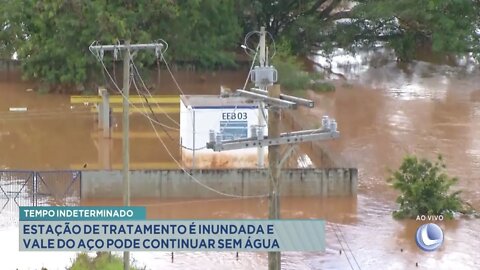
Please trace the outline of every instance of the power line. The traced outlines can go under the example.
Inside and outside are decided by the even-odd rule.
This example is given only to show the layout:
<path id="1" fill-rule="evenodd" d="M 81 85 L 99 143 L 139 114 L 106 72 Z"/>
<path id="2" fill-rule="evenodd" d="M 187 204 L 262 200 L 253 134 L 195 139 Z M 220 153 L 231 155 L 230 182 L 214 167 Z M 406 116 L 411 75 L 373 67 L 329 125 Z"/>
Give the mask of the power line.
<path id="1" fill-rule="evenodd" d="M 253 69 L 255 62 L 257 56 L 259 51 L 260 45 L 261 44 L 258 44 L 253 57 L 252 63 L 248 72 L 247 75 L 245 82 L 242 89 L 246 90 L 245 89 L 248 83 L 248 79 L 250 78 L 250 74 Z M 220 129 L 220 133 L 222 133 L 225 128 L 228 127 L 228 126 L 232 120 L 230 119 L 229 118 L 226 122 L 226 123 L 223 128 Z M 238 103 L 237 106 L 236 104 L 232 113 L 234 113 L 236 112 L 238 108 Z M 267 119 L 262 109 L 262 117 L 263 117 L 266 122 L 267 120 Z M 258 117 L 258 112 L 256 111 L 254 111 L 257 117 Z M 223 99 L 222 101 L 222 106 L 223 104 Z M 249 48 L 249 49 L 253 51 L 253 50 Z M 248 54 L 249 56 L 251 55 L 249 54 Z"/>
<path id="2" fill-rule="evenodd" d="M 151 107 L 147 97 L 142 93 L 141 92 L 138 88 L 136 83 L 135 74 L 132 79 L 132 82 L 134 86 L 137 91 L 138 94 L 144 97 L 146 104 L 147 104 L 150 111 L 152 115 L 155 119 L 158 123 L 159 121 L 156 116 L 156 115 Z M 172 141 L 174 140 L 173 138 L 167 130 L 162 126 L 161 126 L 163 130 Z M 143 105 L 143 100 L 142 103 Z"/>
<path id="3" fill-rule="evenodd" d="M 164 50 L 160 50 L 159 53 L 162 61 L 164 62 L 168 72 L 173 81 L 177 88 L 177 89 L 181 95 L 186 96 L 179 84 L 170 68 L 170 66 L 167 61 L 164 55 L 168 48 L 168 43 L 162 39 L 157 40 L 160 41 L 164 44 L 165 48 Z M 259 43 L 256 50 L 255 49 L 255 54 L 244 84 L 243 89 L 245 89 L 248 82 L 249 77 L 250 79 L 250 74 L 253 69 L 260 45 Z M 181 145 L 180 147 L 187 150 L 194 151 L 206 149 L 206 146 L 198 148 L 191 148 Z M 267 118 L 264 113 L 262 110 L 262 116 L 266 122 Z M 233 113 L 235 113 L 238 108 L 238 103 L 234 108 Z M 134 69 L 136 69 L 138 75 L 141 77 L 135 65 L 134 64 Z M 231 120 L 231 119 L 228 119 L 226 125 L 227 127 Z M 144 83 L 143 84 L 144 88 L 150 93 L 146 87 Z M 273 37 L 270 33 L 270 36 L 275 44 Z M 225 127 L 219 131 L 222 132 Z M 258 116 L 257 111 L 254 113 Z M 192 117 L 191 113 L 189 117 Z M 153 115 L 153 110 L 151 110 Z"/>
<path id="4" fill-rule="evenodd" d="M 154 123 L 165 127 L 172 128 L 165 125 L 153 119 L 145 113 L 141 112 L 142 115 L 146 117 L 149 121 L 157 137 L 160 141 L 169 155 L 181 170 L 186 174 L 193 180 L 198 184 L 206 189 L 223 196 L 237 198 L 258 198 L 267 197 L 268 194 L 248 196 L 242 195 L 238 195 L 225 193 L 217 190 L 203 183 L 196 178 L 185 169 L 171 153 L 166 146 L 163 140 L 159 135 L 155 127 Z M 128 100 L 128 99 L 114 81 L 111 75 L 105 65 L 102 58 L 92 52 L 92 53 L 98 59 L 108 76 L 112 81 L 116 89 L 122 97 L 126 98 L 128 102 L 132 107 L 137 108 L 137 106 Z M 177 82 L 174 78 L 175 85 L 176 84 L 179 91 L 183 94 L 183 92 Z M 173 75 L 169 67 L 167 68 L 172 77 Z M 163 59 L 163 52 L 159 52 Z M 144 102 L 142 102 L 142 106 L 146 106 Z"/>
<path id="5" fill-rule="evenodd" d="M 361 269 L 361 267 L 360 267 L 358 262 L 355 257 L 349 245 L 347 240 L 346 240 L 344 235 L 342 231 L 338 225 L 339 224 L 334 224 L 336 225 L 338 230 L 346 245 L 355 262 L 356 266 L 357 264 L 358 269 Z"/>
<path id="6" fill-rule="evenodd" d="M 170 67 L 165 57 L 164 58 L 164 53 L 168 50 L 169 46 L 167 42 L 162 39 L 160 39 L 156 41 L 161 41 L 164 45 L 165 49 L 162 51 L 161 49 L 159 52 L 162 61 L 164 62 L 168 72 L 173 81 L 177 88 L 177 89 L 181 95 L 185 96 L 185 94 L 179 84 L 170 68 Z M 152 96 L 150 92 L 146 86 L 135 64 L 133 63 L 134 68 L 136 71 L 141 81 L 143 86 L 150 96 Z M 179 144 L 180 147 L 187 150 L 194 151 L 206 149 L 206 146 L 198 148 L 190 148 L 183 145 Z M 180 126 L 180 124 L 163 111 L 161 110 L 170 120 L 174 122 L 179 126 Z M 154 114 L 153 110 L 150 109 L 152 113 L 153 114 Z M 157 68 L 159 68 L 158 65 L 158 60 L 157 63 Z M 150 107 L 149 103 L 148 106 Z M 157 106 L 159 106 L 158 103 Z M 189 116 L 192 117 L 192 115 Z"/>
<path id="7" fill-rule="evenodd" d="M 157 119 L 156 115 L 151 106 L 151 105 L 148 100 L 144 93 L 141 93 L 141 92 L 136 84 L 134 78 L 133 82 L 135 87 L 138 94 L 143 96 L 148 107 L 151 113 L 154 117 L 156 119 Z M 142 78 L 135 65 L 132 60 L 132 64 L 138 77 L 142 83 L 144 88 L 150 95 L 151 98 L 152 96 L 146 87 L 146 86 Z M 206 149 L 206 146 L 201 147 L 197 148 L 190 148 L 183 145 L 179 143 L 178 145 L 182 148 L 188 150 L 192 151 L 196 151 Z M 166 113 L 157 103 L 157 106 L 163 114 L 164 114 L 178 125 L 181 125 L 173 119 L 169 117 L 168 113 Z M 168 132 L 169 131 L 164 130 L 172 141 L 174 141 L 173 136 L 172 138 Z"/>
<path id="8" fill-rule="evenodd" d="M 205 184 L 200 181 L 186 170 L 176 158 L 175 158 L 167 147 L 163 140 L 158 134 L 157 130 L 150 119 L 149 120 L 149 121 L 157 137 L 163 146 L 170 157 L 185 174 L 189 175 L 189 177 L 201 186 L 213 192 L 223 196 L 237 198 L 256 198 L 265 197 L 269 195 L 262 195 L 248 196 L 232 194 L 222 192 L 211 187 Z M 142 101 L 142 105 L 144 104 Z"/>
<path id="9" fill-rule="evenodd" d="M 165 50 L 163 51 L 160 51 L 161 60 L 164 62 L 167 69 L 173 81 L 177 88 L 177 90 L 182 94 L 180 95 L 185 95 L 184 91 L 181 88 L 179 84 L 173 74 L 171 70 L 169 65 L 164 56 L 164 52 Z M 163 40 L 162 41 L 166 44 L 168 49 L 168 43 Z"/>
<path id="10" fill-rule="evenodd" d="M 152 95 L 141 76 L 133 60 L 131 62 L 134 69 L 134 74 L 136 73 L 142 85 L 144 90 L 148 93 L 149 97 L 152 97 Z M 168 119 L 169 119 L 178 126 L 180 126 L 180 123 L 176 121 L 176 120 L 169 116 L 169 114 L 164 111 L 158 103 L 156 103 L 157 108 L 164 114 L 165 114 Z M 144 97 L 146 101 L 150 108 L 150 105 L 147 98 L 142 94 Z M 151 111 L 153 115 L 153 110 L 151 110 Z"/>
<path id="11" fill-rule="evenodd" d="M 178 91 L 181 95 L 185 96 L 185 93 L 180 86 L 180 85 L 177 80 L 173 74 L 172 70 L 171 70 L 166 58 L 164 56 L 164 52 L 168 49 L 164 49 L 166 50 L 160 51 L 160 55 L 161 59 L 165 64 L 165 68 L 166 67 L 169 74 L 176 86 Z M 255 62 L 255 59 L 254 59 L 250 68 L 250 70 L 245 81 L 245 84 L 243 88 L 245 89 L 246 85 L 247 85 L 249 76 L 250 76 L 250 72 L 252 69 Z M 238 105 L 236 105 L 233 111 L 234 114 L 237 109 L 238 107 Z M 168 44 L 166 41 L 162 40 L 165 43 L 167 47 L 165 48 L 168 48 Z M 227 125 L 230 123 L 230 119 L 227 121 Z M 203 147 L 200 149 L 204 149 L 207 147 Z M 192 149 L 191 149 L 185 148 L 189 150 L 194 150 Z M 190 117 L 192 117 L 191 114 Z M 256 53 L 255 56 L 256 58 Z"/>
<path id="12" fill-rule="evenodd" d="M 351 262 L 350 261 L 350 260 L 345 251 L 345 249 L 339 236 L 337 233 L 337 232 L 334 226 L 331 225 L 332 228 L 333 226 L 333 229 L 339 244 L 340 244 L 341 248 L 342 251 L 343 249 L 343 252 L 346 258 L 351 269 L 353 270 L 354 268 Z"/>
<path id="13" fill-rule="evenodd" d="M 189 175 L 189 177 L 201 186 L 213 192 L 226 197 L 241 198 L 256 198 L 267 197 L 268 195 L 269 194 L 257 195 L 250 196 L 231 194 L 222 192 L 211 187 L 203 183 L 187 171 L 180 163 L 171 153 L 166 146 L 164 142 L 158 134 L 156 129 L 151 121 L 150 122 L 151 124 L 157 137 L 160 141 L 168 154 L 173 160 L 181 169 L 185 174 Z"/>
<path id="14" fill-rule="evenodd" d="M 159 39 L 165 44 L 166 48 L 162 51 L 160 51 L 160 56 L 162 61 L 164 62 L 168 72 L 173 81 L 177 88 L 180 94 L 185 96 L 184 92 L 180 86 L 173 73 L 171 70 L 170 66 L 164 56 L 164 51 L 165 53 L 168 48 L 168 44 L 165 40 Z M 260 45 L 257 45 L 257 49 L 255 50 L 255 54 L 244 84 L 243 89 L 245 89 L 247 84 L 248 84 L 248 79 L 250 78 L 250 74 L 253 69 Z M 234 108 L 233 113 L 235 113 L 238 108 L 237 104 Z M 263 116 L 266 122 L 266 117 L 264 113 L 262 113 Z M 230 118 L 227 122 L 227 126 L 231 121 Z M 255 113 L 257 113 L 256 110 Z M 219 131 L 222 132 L 222 130 Z"/>
<path id="15" fill-rule="evenodd" d="M 104 70 L 113 83 L 115 87 L 116 91 L 118 91 L 124 98 L 124 95 L 120 88 L 119 87 L 114 81 L 112 77 L 105 64 L 101 58 L 97 57 L 98 60 L 101 64 Z M 139 113 L 147 118 L 151 120 L 156 124 L 172 130 L 179 131 L 179 129 L 177 128 L 171 127 L 160 122 L 154 119 L 150 119 L 152 118 L 147 114 L 139 110 Z M 140 109 L 140 108 L 133 103 L 129 101 L 128 102 L 133 108 Z"/>
<path id="16" fill-rule="evenodd" d="M 161 41 L 166 44 L 166 49 L 162 51 L 160 51 L 160 55 L 163 62 L 164 62 L 168 72 L 176 86 L 180 94 L 185 96 L 185 94 L 179 84 L 170 68 L 170 67 L 167 61 L 164 56 L 164 52 L 166 51 L 168 47 L 168 43 L 166 41 L 162 40 Z M 243 88 L 245 89 L 246 86 L 248 82 L 248 79 L 253 68 L 258 51 L 259 46 L 257 46 L 257 50 L 256 52 L 249 71 Z M 183 148 L 187 150 L 194 151 L 206 149 L 206 146 L 198 148 L 189 148 L 182 145 L 179 145 Z M 238 108 L 238 105 L 236 105 L 233 111 L 234 114 Z M 230 123 L 230 119 L 227 120 L 226 127 Z M 266 119 L 265 114 L 262 112 L 264 119 Z M 219 131 L 222 133 L 223 129 Z M 191 114 L 190 117 L 192 117 Z M 138 69 L 137 72 L 138 74 Z"/>
<path id="17" fill-rule="evenodd" d="M 251 31 L 245 35 L 244 42 L 244 52 L 249 56 L 251 56 L 252 55 L 248 52 L 251 51 L 255 51 L 248 46 L 248 41 L 253 34 L 257 34 L 259 35 L 262 33 L 259 31 Z M 270 58 L 271 60 L 275 56 L 277 52 L 275 40 L 270 32 L 266 31 L 272 41 L 273 45 L 274 52 Z"/>

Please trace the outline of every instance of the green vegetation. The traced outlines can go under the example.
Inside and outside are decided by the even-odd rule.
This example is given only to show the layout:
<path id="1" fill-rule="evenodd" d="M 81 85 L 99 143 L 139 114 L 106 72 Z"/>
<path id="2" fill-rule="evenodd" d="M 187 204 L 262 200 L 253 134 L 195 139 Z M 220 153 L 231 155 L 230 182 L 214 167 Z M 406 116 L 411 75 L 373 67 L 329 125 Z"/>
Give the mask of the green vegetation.
<path id="1" fill-rule="evenodd" d="M 318 49 L 329 51 L 335 48 L 347 48 L 354 50 L 361 48 L 372 48 L 377 42 L 381 42 L 393 48 L 400 60 L 408 61 L 415 57 L 415 53 L 418 49 L 431 51 L 443 54 L 451 54 L 472 52 L 478 55 L 479 51 L 479 36 L 475 31 L 479 27 L 480 11 L 480 2 L 475 0 L 359 0 L 355 1 L 335 0 L 310 0 L 304 1 L 288 0 L 278 1 L 244 0 L 237 4 L 242 7 L 241 20 L 243 24 L 244 30 L 257 29 L 266 22 L 272 22 L 267 26 L 267 30 L 277 37 L 292 41 L 294 52 L 303 54 L 316 53 Z"/>
<path id="2" fill-rule="evenodd" d="M 277 52 L 273 60 L 273 64 L 278 71 L 279 83 L 286 91 L 294 92 L 299 95 L 304 95 L 305 90 L 309 89 L 318 92 L 326 92 L 335 90 L 334 86 L 328 83 L 321 81 L 322 75 L 316 72 L 307 72 L 299 59 L 292 53 L 290 44 L 285 41 L 280 41 L 277 46 Z"/>
<path id="3" fill-rule="evenodd" d="M 476 33 L 480 16 L 480 2 L 473 0 L 427 0 L 423 1 L 411 0 L 363 0 L 353 10 L 355 22 L 347 26 L 347 34 L 351 36 L 350 41 L 354 39 L 357 44 L 370 45 L 376 41 L 382 41 L 394 49 L 400 61 L 408 61 L 416 57 L 416 50 L 425 50 L 446 55 L 472 52 L 478 54 L 480 36 Z M 357 33 L 352 35 L 351 30 Z"/>
<path id="4" fill-rule="evenodd" d="M 192 62 L 199 66 L 212 67 L 233 64 L 231 51 L 239 39 L 241 30 L 236 19 L 233 0 L 176 1 L 162 0 L 130 1 L 60 1 L 34 0 L 20 1 L 7 0 L 0 7 L 0 23 L 4 30 L 0 36 L 0 47 L 4 56 L 17 51 L 25 78 L 38 80 L 51 86 L 55 85 L 60 89 L 84 88 L 87 82 L 103 81 L 102 70 L 95 58 L 88 50 L 88 46 L 95 40 L 103 44 L 114 44 L 121 40 L 129 39 L 133 42 L 151 42 L 159 38 L 167 40 L 171 45 L 168 54 L 170 60 L 187 63 Z M 105 61 L 109 66 L 112 62 L 111 55 L 106 55 Z M 146 64 L 152 64 L 141 58 L 143 53 L 136 58 Z"/>
<path id="5" fill-rule="evenodd" d="M 394 218 L 415 218 L 419 215 L 441 215 L 449 219 L 453 218 L 453 214 L 458 212 L 463 213 L 472 212 L 472 209 L 459 198 L 460 191 L 450 192 L 450 188 L 458 181 L 457 178 L 451 178 L 443 171 L 446 167 L 441 156 L 433 163 L 425 159 L 419 159 L 414 156 L 406 156 L 403 161 L 399 169 L 392 174 L 388 180 L 396 190 L 400 191 L 400 195 L 396 201 L 399 205 L 399 210 L 393 212 Z"/>
<path id="6" fill-rule="evenodd" d="M 87 48 L 92 41 L 97 40 L 101 43 L 115 43 L 119 40 L 129 39 L 133 42 L 150 42 L 160 37 L 169 42 L 170 48 L 167 57 L 177 65 L 192 65 L 198 68 L 210 69 L 235 66 L 234 56 L 245 33 L 265 25 L 276 40 L 289 40 L 292 56 L 307 55 L 322 50 L 327 53 L 336 48 L 347 48 L 354 51 L 363 48 L 371 48 L 380 42 L 394 49 L 400 61 L 408 61 L 415 57 L 418 50 L 426 50 L 444 55 L 471 53 L 479 55 L 480 37 L 476 31 L 479 26 L 480 12 L 480 2 L 475 0 L 360 0 L 356 1 L 336 0 L 275 0 L 177 0 L 114 1 L 96 0 L 91 1 L 27 0 L 23 1 L 5 0 L 0 7 L 0 57 L 10 57 L 15 51 L 22 62 L 24 76 L 60 88 L 90 88 L 85 84 L 104 80 L 101 68 Z M 307 75 L 295 74 L 294 78 L 290 78 L 292 89 L 307 84 Z M 143 65 L 152 65 L 151 61 L 139 54 L 139 59 Z M 278 70 L 288 70 L 294 63 L 287 59 L 286 66 L 279 66 Z M 316 89 L 327 89 L 321 83 Z M 112 59 L 107 57 L 105 61 L 111 65 Z"/>
<path id="7" fill-rule="evenodd" d="M 71 270 L 123 270 L 123 259 L 118 256 L 112 255 L 108 252 L 97 252 L 96 258 L 91 258 L 85 253 L 79 253 L 73 262 L 72 266 L 71 266 L 66 269 Z M 136 270 L 142 269 L 131 265 L 129 269 Z"/>

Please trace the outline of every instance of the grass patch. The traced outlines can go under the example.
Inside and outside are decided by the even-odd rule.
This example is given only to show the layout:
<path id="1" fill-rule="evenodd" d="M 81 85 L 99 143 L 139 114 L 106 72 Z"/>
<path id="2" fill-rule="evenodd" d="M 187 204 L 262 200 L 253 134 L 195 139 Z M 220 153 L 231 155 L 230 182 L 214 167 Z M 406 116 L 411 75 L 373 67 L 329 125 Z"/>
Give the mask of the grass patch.
<path id="1" fill-rule="evenodd" d="M 72 270 L 116 270 L 123 270 L 123 260 L 120 256 L 114 255 L 108 252 L 97 252 L 95 257 L 93 259 L 85 253 L 78 253 L 71 266 L 65 269 Z M 139 270 L 144 268 L 138 268 L 131 264 L 130 269 L 135 270 Z"/>

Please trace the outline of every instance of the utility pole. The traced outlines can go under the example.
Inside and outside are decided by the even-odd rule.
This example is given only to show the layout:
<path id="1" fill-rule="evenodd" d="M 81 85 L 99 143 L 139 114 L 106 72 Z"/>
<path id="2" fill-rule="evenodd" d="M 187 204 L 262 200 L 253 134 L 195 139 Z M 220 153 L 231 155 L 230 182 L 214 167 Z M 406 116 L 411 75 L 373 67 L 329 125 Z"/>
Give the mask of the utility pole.
<path id="1" fill-rule="evenodd" d="M 334 139 L 339 137 L 336 121 L 325 115 L 322 119 L 322 126 L 318 129 L 294 131 L 290 132 L 280 133 L 280 109 L 296 109 L 298 104 L 310 108 L 314 107 L 313 101 L 280 93 L 280 85 L 275 84 L 268 87 L 268 91 L 260 89 L 253 88 L 249 91 L 241 89 L 236 90 L 237 95 L 244 97 L 248 99 L 261 100 L 268 105 L 268 138 L 257 137 L 253 134 L 251 138 L 223 141 L 217 138 L 214 131 L 210 131 L 210 142 L 207 143 L 206 147 L 217 152 L 256 147 L 263 147 L 268 146 L 269 172 L 269 202 L 268 215 L 269 219 L 280 219 L 280 190 L 281 166 L 288 158 L 297 144 L 311 141 L 328 140 Z M 268 252 L 268 270 L 277 270 L 281 269 L 281 252 Z M 284 153 L 280 153 L 280 145 L 286 145 L 287 149 Z"/>
<path id="2" fill-rule="evenodd" d="M 161 49 L 163 48 L 163 44 L 158 43 L 146 44 L 133 44 L 132 46 L 128 40 L 123 45 L 91 45 L 89 48 L 92 53 L 96 52 L 98 58 L 102 60 L 105 51 L 113 51 L 116 58 L 119 52 L 123 52 L 123 91 L 122 89 L 123 103 L 122 132 L 123 132 L 122 142 L 123 152 L 122 150 L 123 162 L 123 202 L 125 206 L 130 206 L 130 196 L 129 153 L 129 101 L 130 79 L 131 74 L 130 69 L 130 63 L 132 56 L 131 51 L 134 50 L 134 54 L 137 50 L 146 49 L 154 49 L 157 57 L 160 57 Z M 130 252 L 124 250 L 123 259 L 124 270 L 128 270 L 130 265 Z"/>
<path id="3" fill-rule="evenodd" d="M 269 180 L 269 219 L 279 219 L 279 182 L 280 172 L 279 168 L 280 154 L 280 145 L 270 145 L 268 148 L 269 172 L 270 176 Z M 272 106 L 271 105 L 268 110 L 268 133 L 269 137 L 277 137 L 280 135 L 279 124 L 279 110 Z M 259 57 L 260 69 L 263 69 L 267 67 L 267 60 L 268 54 L 266 44 L 266 33 L 265 28 L 263 25 L 260 29 L 260 33 L 259 46 L 260 46 Z M 280 98 L 280 86 L 278 85 L 268 86 L 273 81 L 267 80 L 268 81 L 260 80 L 258 85 L 261 89 L 266 90 L 268 89 L 268 95 L 273 98 Z M 265 123 L 264 103 L 261 99 L 258 103 L 259 105 L 258 115 L 259 133 L 259 139 L 263 139 Z M 280 252 L 268 252 L 268 264 L 270 270 L 280 270 Z M 264 168 L 264 147 L 260 146 L 257 151 L 258 157 L 258 168 Z"/>
<path id="4" fill-rule="evenodd" d="M 122 141 L 123 173 L 123 202 L 125 206 L 130 206 L 130 187 L 129 164 L 129 102 L 130 74 L 130 47 L 129 49 L 130 42 L 128 39 L 125 43 L 126 48 L 123 51 L 123 105 L 122 128 Z M 128 251 L 124 251 L 123 255 L 123 259 L 124 269 L 128 270 L 130 265 L 130 254 Z"/>
<path id="5" fill-rule="evenodd" d="M 259 46 L 260 44 L 259 59 L 260 67 L 265 67 L 266 59 L 266 44 L 265 35 L 266 37 L 265 27 L 262 26 L 260 29 L 260 41 Z M 265 124 L 264 113 L 264 104 L 261 100 L 258 103 L 258 135 L 260 136 L 264 136 L 264 128 Z M 257 164 L 258 168 L 263 168 L 265 167 L 264 162 L 264 147 L 258 147 L 257 150 L 257 154 L 258 156 L 257 160 Z M 264 89 L 263 86 L 262 89 Z"/>
<path id="6" fill-rule="evenodd" d="M 269 189 L 269 219 L 280 219 L 279 183 L 280 181 L 280 145 L 270 145 L 268 148 L 269 170 L 270 174 Z M 280 129 L 279 125 L 280 117 L 280 113 L 279 109 L 272 106 L 270 106 L 268 112 L 268 137 L 280 137 Z M 281 256 L 280 252 L 268 252 L 268 260 L 269 270 L 279 270 L 281 267 Z M 276 84 L 267 88 L 269 97 L 276 98 L 280 98 L 280 86 Z"/>
<path id="7" fill-rule="evenodd" d="M 259 108 L 259 132 L 252 132 L 251 138 L 246 138 L 227 141 L 223 141 L 216 136 L 214 130 L 210 130 L 210 140 L 207 144 L 206 147 L 217 152 L 257 147 L 258 151 L 258 165 L 263 164 L 263 147 L 268 146 L 269 174 L 269 209 L 268 213 L 269 219 L 280 219 L 280 186 L 281 166 L 287 160 L 297 144 L 311 141 L 326 140 L 334 139 L 339 137 L 336 121 L 325 116 L 322 119 L 322 125 L 319 129 L 297 131 L 280 133 L 280 109 L 296 109 L 298 104 L 310 108 L 314 108 L 314 101 L 280 93 L 280 85 L 274 84 L 277 80 L 277 70 L 272 66 L 268 66 L 267 62 L 268 56 L 268 49 L 265 45 L 265 30 L 262 26 L 260 33 L 260 66 L 256 66 L 250 73 L 250 77 L 257 88 L 251 88 L 249 91 L 244 89 L 236 89 L 234 96 L 240 96 L 257 102 L 262 105 Z M 268 252 L 268 270 L 281 270 L 281 256 L 280 252 Z M 268 136 L 265 138 L 262 131 L 263 109 L 265 103 L 268 107 Z M 280 154 L 280 145 L 288 145 L 284 153 Z"/>
<path id="8" fill-rule="evenodd" d="M 196 121 L 195 109 L 192 109 L 193 118 L 192 119 L 192 124 L 193 136 L 192 141 L 193 139 L 192 148 L 192 164 L 191 168 L 194 169 L 195 169 L 195 160 L 196 142 L 195 138 L 196 136 Z"/>

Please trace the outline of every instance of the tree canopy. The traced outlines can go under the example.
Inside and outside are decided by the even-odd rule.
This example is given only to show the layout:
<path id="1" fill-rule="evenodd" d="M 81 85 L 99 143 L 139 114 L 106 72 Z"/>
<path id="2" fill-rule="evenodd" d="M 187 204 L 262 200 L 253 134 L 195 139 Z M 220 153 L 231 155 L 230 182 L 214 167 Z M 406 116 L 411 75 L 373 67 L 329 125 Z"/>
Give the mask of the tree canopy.
<path id="1" fill-rule="evenodd" d="M 399 60 L 410 61 L 419 49 L 431 51 L 442 54 L 479 54 L 480 0 L 360 0 L 356 1 L 334 0 L 188 0 L 112 0 L 94 0 L 90 1 L 62 0 L 2 0 L 0 7 L 0 56 L 8 57 L 17 52 L 25 77 L 37 79 L 50 84 L 75 85 L 91 80 L 93 75 L 98 73 L 98 65 L 88 50 L 88 45 L 95 40 L 109 44 L 128 39 L 134 42 L 149 42 L 161 38 L 169 42 L 170 46 L 168 57 L 175 62 L 191 62 L 200 67 L 209 68 L 233 65 L 235 48 L 241 43 L 244 34 L 263 26 L 278 40 L 286 40 L 292 46 L 292 53 L 307 55 L 322 50 L 328 53 L 335 48 L 347 48 L 353 50 L 373 47 L 380 42 L 394 50 Z"/>
<path id="2" fill-rule="evenodd" d="M 396 200 L 399 205 L 399 210 L 393 212 L 394 218 L 415 218 L 419 215 L 442 215 L 449 219 L 453 218 L 453 214 L 457 212 L 465 212 L 464 203 L 459 197 L 460 191 L 451 192 L 450 189 L 459 179 L 449 177 L 444 171 L 446 167 L 440 155 L 435 163 L 424 159 L 419 159 L 414 156 L 406 156 L 399 169 L 392 174 L 388 180 L 396 190 L 400 191 L 400 195 Z"/>
<path id="3" fill-rule="evenodd" d="M 37 79 L 50 85 L 70 86 L 84 83 L 96 75 L 99 70 L 98 63 L 89 51 L 88 46 L 95 40 L 102 44 L 113 44 L 127 39 L 133 42 L 151 42 L 159 38 L 165 39 L 171 44 L 169 56 L 172 60 L 190 61 L 194 60 L 201 65 L 210 66 L 232 62 L 227 53 L 237 42 L 240 31 L 233 8 L 234 0 L 216 0 L 194 1 L 185 0 L 173 1 L 166 0 L 118 1 L 94 0 L 96 1 L 30 0 L 21 1 L 5 0 L 1 8 L 3 30 L 0 36 L 0 48 L 5 56 L 17 52 L 25 77 Z"/>
<path id="4" fill-rule="evenodd" d="M 366 0 L 360 2 L 352 11 L 355 22 L 349 25 L 345 23 L 341 26 L 352 26 L 357 30 L 357 34 L 351 36 L 356 42 L 370 44 L 375 41 L 383 41 L 394 49 L 400 60 L 410 60 L 415 57 L 416 50 L 420 48 L 443 54 L 460 54 L 471 53 L 478 54 L 479 31 L 479 2 L 475 0 L 430 0 L 426 1 L 404 0 Z"/>

